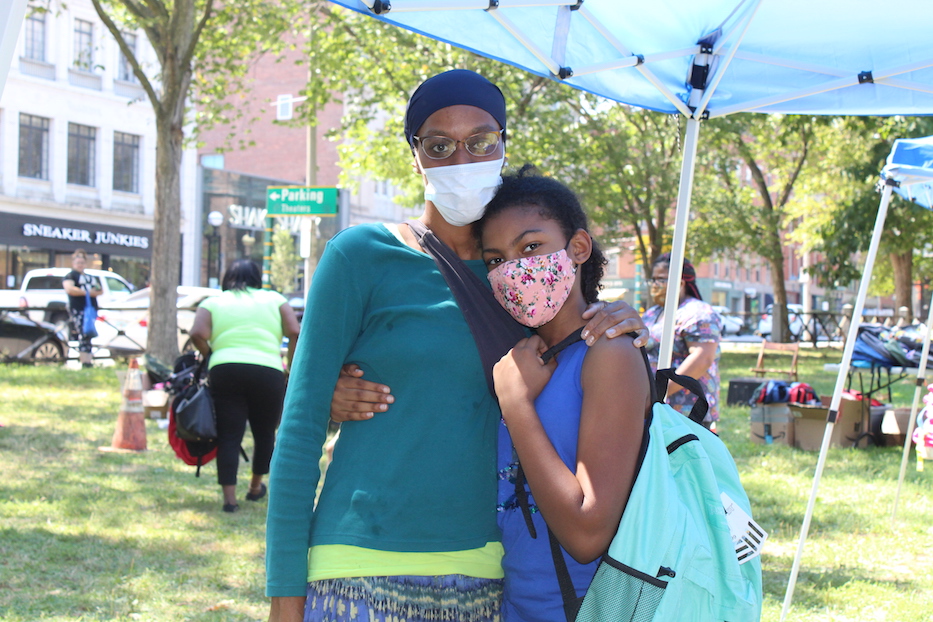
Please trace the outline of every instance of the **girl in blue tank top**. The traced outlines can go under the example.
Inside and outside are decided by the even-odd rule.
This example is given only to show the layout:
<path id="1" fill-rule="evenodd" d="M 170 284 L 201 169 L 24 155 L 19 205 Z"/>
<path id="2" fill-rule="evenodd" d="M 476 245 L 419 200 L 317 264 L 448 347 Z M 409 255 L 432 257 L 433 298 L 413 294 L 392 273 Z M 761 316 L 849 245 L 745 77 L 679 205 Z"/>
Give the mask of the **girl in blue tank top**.
<path id="1" fill-rule="evenodd" d="M 646 412 L 650 404 L 648 377 L 641 353 L 631 345 L 630 337 L 599 341 L 588 348 L 579 338 L 586 304 L 596 301 L 605 258 L 589 234 L 585 214 L 573 192 L 553 179 L 525 174 L 525 170 L 506 178 L 475 228 L 495 297 L 516 320 L 537 330 L 535 335 L 518 343 L 494 368 L 495 387 L 502 413 L 498 453 L 499 482 L 498 511 L 503 534 L 505 583 L 502 613 L 504 621 L 565 621 L 564 605 L 549 542 L 548 527 L 559 542 L 578 598 L 583 596 L 619 524 L 634 479 Z M 523 473 L 518 489 L 515 485 L 519 462 Z M 526 512 L 519 506 L 521 496 L 527 496 Z"/>

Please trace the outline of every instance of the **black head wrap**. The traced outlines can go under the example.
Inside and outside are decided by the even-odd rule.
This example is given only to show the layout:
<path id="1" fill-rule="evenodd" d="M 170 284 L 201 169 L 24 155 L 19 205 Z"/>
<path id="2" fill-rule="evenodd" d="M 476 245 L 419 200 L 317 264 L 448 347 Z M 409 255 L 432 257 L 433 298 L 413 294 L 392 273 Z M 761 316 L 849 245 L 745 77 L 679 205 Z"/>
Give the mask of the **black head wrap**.
<path id="1" fill-rule="evenodd" d="M 696 271 L 692 263 L 685 258 L 683 262 L 682 275 L 682 280 L 685 286 L 687 295 L 702 301 L 702 299 L 696 283 Z M 671 253 L 668 252 L 661 255 L 656 259 L 653 265 L 664 264 L 670 266 L 671 262 Z"/>
<path id="2" fill-rule="evenodd" d="M 456 105 L 470 105 L 488 112 L 499 124 L 502 130 L 506 130 L 506 109 L 504 96 L 498 87 L 484 77 L 472 71 L 459 69 L 445 72 L 434 76 L 424 81 L 414 92 L 409 100 L 406 112 L 404 129 L 407 141 L 414 148 L 413 137 L 430 115 L 443 108 Z"/>

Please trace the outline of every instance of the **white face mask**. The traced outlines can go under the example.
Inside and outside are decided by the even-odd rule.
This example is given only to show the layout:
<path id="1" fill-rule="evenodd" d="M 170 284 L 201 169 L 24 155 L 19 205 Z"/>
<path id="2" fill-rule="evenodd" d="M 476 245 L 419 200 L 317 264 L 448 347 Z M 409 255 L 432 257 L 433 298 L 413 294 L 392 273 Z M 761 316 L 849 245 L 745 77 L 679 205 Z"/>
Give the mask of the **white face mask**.
<path id="1" fill-rule="evenodd" d="M 486 205 L 492 198 L 501 182 L 501 173 L 504 163 L 504 157 L 493 161 L 471 163 L 430 168 L 420 167 L 427 179 L 424 195 L 426 201 L 431 201 L 449 224 L 456 226 L 465 226 L 482 218 Z"/>

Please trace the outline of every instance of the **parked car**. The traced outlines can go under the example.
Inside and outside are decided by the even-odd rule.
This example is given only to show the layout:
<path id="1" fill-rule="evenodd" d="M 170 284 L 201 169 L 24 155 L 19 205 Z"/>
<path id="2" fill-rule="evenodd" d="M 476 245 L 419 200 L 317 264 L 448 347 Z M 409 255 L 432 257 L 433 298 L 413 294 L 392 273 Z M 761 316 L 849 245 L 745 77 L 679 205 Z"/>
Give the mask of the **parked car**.
<path id="1" fill-rule="evenodd" d="M 803 307 L 799 304 L 790 303 L 787 305 L 788 315 L 788 323 L 792 340 L 798 340 L 803 331 Z M 769 304 L 766 308 L 765 312 L 759 321 L 756 333 L 766 339 L 770 338 L 772 331 L 772 318 L 773 304 Z"/>
<path id="2" fill-rule="evenodd" d="M 143 288 L 121 301 L 101 310 L 99 314 L 98 332 L 104 337 L 105 345 L 112 352 L 129 351 L 141 352 L 147 349 L 150 299 L 150 288 Z M 178 347 L 182 352 L 193 349 L 188 337 L 188 332 L 193 324 L 196 307 L 206 298 L 220 294 L 222 290 L 210 288 L 186 286 L 178 286 L 176 299 L 178 331 Z M 102 328 L 101 323 L 107 326 Z"/>
<path id="3" fill-rule="evenodd" d="M 711 307 L 718 314 L 722 320 L 722 335 L 738 335 L 744 327 L 744 319 L 740 316 L 735 315 L 728 307 L 715 305 Z"/>
<path id="4" fill-rule="evenodd" d="M 67 346 L 67 329 L 62 325 L 58 326 L 42 321 L 36 322 L 16 312 L 0 311 L 0 360 L 9 361 L 54 362 L 64 362 Z"/>
<path id="5" fill-rule="evenodd" d="M 0 308 L 36 309 L 26 313 L 32 320 L 60 324 L 68 321 L 68 297 L 62 285 L 65 276 L 71 272 L 71 268 L 48 268 L 31 270 L 26 273 L 18 290 L 0 290 Z M 92 277 L 94 284 L 103 290 L 97 300 L 98 306 L 105 307 L 123 300 L 133 293 L 134 287 L 121 276 L 113 272 L 86 268 L 85 273 Z"/>

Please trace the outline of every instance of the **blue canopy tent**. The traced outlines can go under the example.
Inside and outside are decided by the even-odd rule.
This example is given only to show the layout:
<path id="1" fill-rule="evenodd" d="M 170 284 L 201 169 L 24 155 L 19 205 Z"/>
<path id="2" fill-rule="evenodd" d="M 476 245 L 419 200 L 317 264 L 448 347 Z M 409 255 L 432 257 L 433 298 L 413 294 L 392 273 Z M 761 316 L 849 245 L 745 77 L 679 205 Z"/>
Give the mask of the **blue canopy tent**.
<path id="1" fill-rule="evenodd" d="M 928 209 L 933 209 L 933 136 L 915 139 L 901 139 L 896 141 L 881 174 L 886 184 L 891 183 L 895 193 Z M 925 385 L 927 361 L 930 347 L 930 339 L 933 332 L 933 299 L 929 311 L 920 362 L 917 373 L 915 389 L 901 463 L 898 482 L 892 512 L 892 519 L 896 517 L 900 493 L 905 475 L 922 391 Z M 870 273 L 866 273 L 865 279 L 870 278 Z"/>
<path id="2" fill-rule="evenodd" d="M 638 3 L 609 0 L 331 0 L 351 9 L 621 103 L 684 116 L 687 121 L 680 189 L 675 219 L 670 280 L 680 281 L 700 125 L 703 120 L 743 112 L 831 115 L 904 115 L 933 114 L 933 38 L 928 35 L 933 20 L 933 4 L 927 0 L 891 0 L 880 7 L 876 0 L 658 0 Z M 851 354 L 839 370 L 812 494 L 782 610 L 782 621 L 789 610 L 817 489 Z M 673 314 L 665 314 L 659 365 L 671 363 Z M 877 249 L 877 228 L 865 272 L 870 274 Z M 666 306 L 676 308 L 677 288 L 669 288 Z M 855 317 L 860 317 L 866 286 L 861 291 Z M 888 202 L 883 199 L 878 222 L 883 224 Z M 885 197 L 889 199 L 892 186 L 885 185 Z"/>

